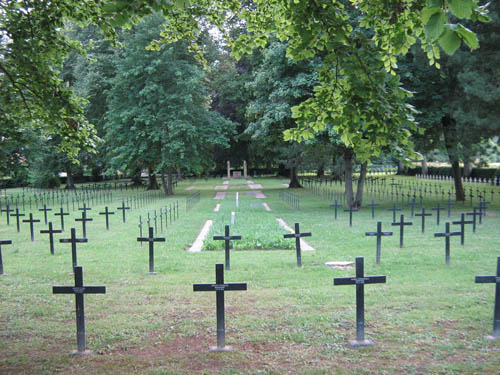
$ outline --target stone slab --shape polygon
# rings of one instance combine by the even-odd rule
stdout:
[[[215,199],[221,199],[219,200],[225,199],[225,197],[227,193],[225,192],[217,192],[214,198]]]
[[[215,186],[214,189],[217,190],[226,190],[228,189],[228,185],[217,185],[219,186]]]
[[[325,265],[330,268],[337,269],[342,269],[349,268],[353,266],[355,262],[353,261],[333,261],[329,262],[325,262]]]
[[[207,220],[198,235],[195,241],[192,245],[188,251],[191,252],[201,252],[203,244],[203,242],[209,231],[213,223],[213,221],[211,220]]]
[[[267,198],[266,197],[266,195],[261,192],[263,191],[256,191],[255,197],[259,199]]]
[[[215,209],[214,207],[214,212],[218,212],[220,208],[221,204],[216,204]]]
[[[374,345],[372,341],[370,340],[364,339],[366,340],[359,340],[361,341],[355,340],[349,340],[349,344],[353,347],[369,346],[373,346]]]
[[[190,186],[186,188],[183,190],[189,191],[194,189],[196,187],[194,186]]]
[[[248,184],[248,187],[251,189],[263,189],[263,186],[260,184]]]

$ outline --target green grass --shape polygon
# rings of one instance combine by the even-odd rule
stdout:
[[[492,331],[494,288],[491,284],[474,284],[474,275],[494,274],[500,250],[500,204],[495,200],[487,218],[474,235],[468,225],[464,247],[457,236],[451,240],[451,266],[444,264],[444,239],[434,238],[433,233],[444,229],[445,213],[439,228],[431,217],[426,224],[426,234],[421,234],[418,220],[405,229],[405,247],[399,249],[399,231],[389,224],[392,219],[389,200],[378,207],[374,221],[368,208],[354,214],[353,227],[349,227],[347,214],[340,212],[336,222],[328,202],[307,189],[297,189],[293,192],[301,196],[301,210],[294,210],[279,200],[279,191],[285,181],[277,179],[254,179],[263,185],[267,198],[260,200],[245,194],[248,188],[233,180],[224,201],[214,200],[214,186],[223,184],[219,179],[180,182],[174,198],[156,200],[145,207],[127,212],[127,224],[122,224],[120,212],[111,217],[111,230],[106,232],[104,217],[96,214],[105,206],[95,206],[89,215],[95,220],[88,225],[88,243],[78,245],[78,260],[84,271],[84,282],[89,285],[107,285],[107,295],[86,295],[87,346],[96,353],[89,357],[71,357],[66,353],[76,348],[74,296],[52,294],[52,285],[72,285],[70,245],[57,243],[54,257],[49,254],[48,236],[39,234],[44,225],[36,225],[35,243],[30,242],[28,225],[23,223],[21,233],[16,233],[14,221],[7,228],[4,213],[0,218],[0,239],[12,239],[13,244],[1,246],[6,276],[0,277],[0,374],[296,374],[498,374],[500,370],[500,343],[486,341],[483,337]],[[215,345],[215,297],[213,293],[193,293],[191,284],[215,282],[214,264],[224,262],[223,251],[186,252],[206,220],[214,220],[212,234],[223,234],[224,224],[229,224],[232,210],[237,214],[230,233],[242,235],[242,241],[232,241],[236,249],[257,249],[257,241],[270,246],[280,240],[272,251],[234,251],[231,255],[231,270],[224,275],[227,282],[248,282],[248,291],[226,293],[226,342],[237,350],[232,353],[208,353],[208,346]],[[366,336],[377,344],[373,347],[351,349],[346,341],[355,337],[355,288],[351,286],[333,287],[333,278],[354,275],[354,269],[329,269],[323,263],[336,260],[353,260],[357,256],[364,256],[366,275],[387,274],[387,283],[366,286]],[[155,265],[157,275],[148,275],[148,246],[138,244],[138,218],[178,200],[181,209],[180,218],[164,229],[165,243],[155,243]],[[316,250],[302,253],[303,269],[296,268],[295,251],[283,249],[293,247],[293,240],[281,240],[284,231],[275,221],[282,217],[290,226],[300,221],[301,231],[312,231],[312,237],[306,239]],[[383,220],[383,230],[395,232],[393,237],[383,237],[381,264],[375,265],[375,239],[363,233],[376,230],[376,220]],[[186,213],[184,199],[192,193],[183,189],[191,184],[201,191],[201,200]],[[67,221],[65,238],[73,225],[81,234],[81,224],[73,221],[80,214],[73,212]],[[108,206],[116,211],[121,196],[132,196],[138,192],[115,193],[116,203]],[[459,205],[452,210],[452,220],[457,220],[465,208]],[[250,204],[267,201],[272,211]],[[408,206],[399,204],[407,220],[411,220]],[[235,192],[239,192],[239,208],[235,206]],[[220,212],[212,212],[217,203],[221,203]],[[60,219],[50,216],[57,228]],[[435,201],[426,201],[428,208],[435,206]],[[43,212],[36,212],[36,217],[43,220]]]

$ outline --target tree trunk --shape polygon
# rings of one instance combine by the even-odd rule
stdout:
[[[143,185],[141,177],[141,169],[138,170],[133,173],[131,180],[132,182],[132,186],[141,186]]]
[[[468,161],[464,161],[464,177],[470,177],[472,173],[473,165],[473,163],[472,162],[467,160]]]
[[[183,179],[183,178],[180,166],[178,166],[177,169],[177,179],[178,181],[182,181]]]
[[[459,162],[458,148],[457,146],[458,142],[457,133],[455,125],[455,121],[448,113],[442,118],[441,122],[445,143],[445,145],[452,168],[455,185],[456,195],[456,201],[465,201],[465,195],[462,183]]]
[[[302,187],[298,178],[297,169],[296,167],[291,167],[290,170],[290,177],[289,188],[302,188]]]
[[[353,158],[353,153],[351,149],[345,147],[344,151],[345,177],[345,189],[346,207],[350,207],[353,203],[353,164],[352,166]]]
[[[361,165],[360,176],[358,182],[356,196],[353,206],[358,209],[362,207],[364,183],[366,179],[368,162],[366,161]]]
[[[156,176],[156,175],[151,168],[148,168],[148,172],[149,182],[147,190],[156,190],[160,189]]]
[[[172,186],[173,179],[172,172],[172,168],[168,168],[167,171],[168,175],[167,177],[167,181],[165,181],[165,176],[163,172],[161,174],[161,178],[163,186],[164,191],[167,196],[169,196],[173,195],[173,184]]]
[[[400,175],[404,175],[406,173],[407,169],[407,168],[401,160],[399,160],[398,163],[397,170],[397,174]]]
[[[74,181],[72,173],[71,168],[68,164],[66,167],[67,178],[66,176],[66,184],[65,189],[75,189]]]
[[[428,173],[428,167],[426,155],[424,153],[423,158],[421,163],[422,169],[422,173],[423,175],[427,175]]]
[[[323,177],[324,175],[324,164],[322,164],[318,167],[316,175],[318,177]]]

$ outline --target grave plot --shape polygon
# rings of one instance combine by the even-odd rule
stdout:
[[[260,249],[264,250],[279,249],[295,249],[294,243],[284,239],[283,234],[288,233],[278,225],[273,214],[260,205],[255,205],[256,201],[254,195],[238,194],[238,207],[236,207],[235,194],[232,194],[226,197],[226,203],[220,207],[219,211],[214,216],[213,224],[205,239],[203,246],[203,250],[220,250],[224,249],[224,244],[213,240],[213,236],[224,235],[225,225],[230,225],[231,229],[231,233],[236,233],[243,238],[238,241],[232,241],[232,248],[242,250],[249,250]],[[232,204],[227,204],[230,202],[235,202]]]

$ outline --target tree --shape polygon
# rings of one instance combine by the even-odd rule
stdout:
[[[123,33],[124,49],[118,52],[115,61],[116,76],[112,81],[112,87],[109,92],[108,121],[105,126],[107,145],[111,156],[111,166],[122,171],[134,171],[138,168],[149,169],[154,173],[160,173],[164,182],[164,188],[167,195],[173,194],[172,181],[173,174],[179,166],[190,172],[199,174],[206,168],[212,167],[211,154],[215,146],[226,147],[228,134],[232,132],[233,124],[215,112],[209,111],[210,101],[204,81],[205,74],[182,42],[167,45],[159,51],[146,51],[146,47],[155,39],[159,37],[159,30],[164,20],[160,15],[156,14],[146,18],[131,30]],[[165,174],[169,178],[165,182]]]

